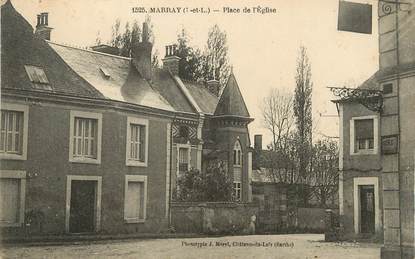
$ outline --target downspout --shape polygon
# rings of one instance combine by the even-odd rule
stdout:
[[[172,162],[173,145],[172,130],[173,126],[173,122],[174,122],[176,118],[176,113],[173,118],[172,123],[170,129],[170,160],[169,177],[170,181],[169,182],[169,199],[168,218],[168,226],[170,229],[171,225],[171,215],[172,197],[172,168],[173,160]]]

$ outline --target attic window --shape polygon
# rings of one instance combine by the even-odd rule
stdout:
[[[109,73],[106,69],[101,67],[100,70],[106,79],[109,79],[110,78],[110,74]]]
[[[28,76],[30,80],[33,84],[33,87],[37,89],[46,90],[52,90],[51,85],[50,87],[49,82],[43,69],[42,68],[28,65],[25,65],[25,69]]]

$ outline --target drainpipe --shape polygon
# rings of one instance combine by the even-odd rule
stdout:
[[[170,129],[170,162],[169,179],[170,179],[169,186],[169,199],[168,218],[168,226],[170,229],[171,225],[171,215],[172,197],[172,163],[173,141],[172,134],[173,122],[175,121],[176,117],[176,115],[174,115]]]

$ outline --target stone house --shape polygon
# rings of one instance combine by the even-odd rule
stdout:
[[[235,196],[239,202],[249,202],[251,198],[250,178],[252,159],[247,125],[251,120],[233,72],[220,96],[218,80],[211,80],[205,84],[183,81],[178,75],[179,58],[175,56],[174,46],[167,46],[162,68],[152,69],[151,64],[152,45],[149,41],[147,25],[143,25],[142,41],[134,47],[131,59],[115,55],[113,48],[103,45],[94,47],[93,51],[52,42],[47,12],[38,14],[36,30],[15,10],[9,0],[1,8],[1,67],[0,210],[0,227],[2,236],[77,233],[120,233],[155,232],[167,229],[169,222],[171,195],[175,187],[176,178],[192,167],[202,169],[205,160],[214,153],[219,153],[228,162],[229,172],[233,180]]]
[[[334,93],[342,98],[335,101],[340,115],[340,152],[339,207],[342,223],[347,235],[362,237],[377,237],[383,241],[382,258],[413,258],[415,238],[414,215],[414,187],[415,135],[413,131],[415,124],[415,44],[415,2],[411,0],[401,4],[384,1],[379,1],[379,15],[378,19],[379,31],[379,70],[356,89],[334,89]]]

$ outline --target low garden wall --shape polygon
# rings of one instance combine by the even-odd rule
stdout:
[[[254,215],[258,215],[259,207],[257,204],[251,203],[218,202],[208,202],[204,203],[196,202],[175,202],[171,204],[171,223],[177,233],[195,233],[218,234],[247,234],[253,231],[251,222]]]

